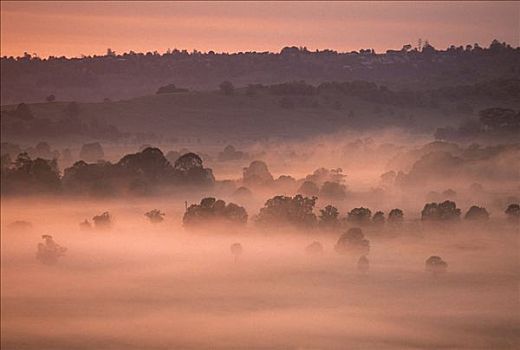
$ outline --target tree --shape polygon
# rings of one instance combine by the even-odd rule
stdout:
[[[372,219],[373,223],[377,225],[383,225],[385,222],[385,217],[384,212],[380,211],[378,211],[373,215]]]
[[[283,196],[276,196],[268,200],[260,211],[256,219],[256,223],[261,226],[277,226],[286,225],[306,229],[312,228],[316,226],[317,220],[316,216],[313,212],[317,197],[308,198],[301,195],[297,195],[293,197]]]
[[[46,101],[50,103],[54,102],[56,98],[55,95],[52,94],[46,97]]]
[[[324,209],[320,209],[319,221],[319,225],[321,228],[328,229],[334,229],[338,227],[339,225],[339,221],[338,219],[339,213],[338,209],[331,205],[327,205]]]
[[[149,219],[151,223],[161,223],[164,219],[165,213],[163,213],[159,210],[158,209],[154,209],[144,214]]]
[[[232,224],[239,225],[246,225],[248,217],[246,210],[244,208],[233,203],[226,204],[224,200],[217,200],[212,197],[202,198],[199,204],[192,204],[186,211],[183,217],[183,223],[185,227],[194,228],[209,226],[216,224],[221,224],[228,225]]]
[[[345,233],[341,235],[336,244],[335,249],[338,254],[349,254],[353,253],[357,254],[364,255],[368,254],[370,249],[370,243],[365,237],[361,229],[356,227],[355,228],[351,228]]]
[[[233,84],[229,81],[223,81],[219,86],[220,91],[225,95],[228,96],[230,96],[234,94],[234,88]]]
[[[96,142],[92,143],[88,143],[83,145],[80,151],[79,155],[80,159],[85,161],[88,162],[95,162],[104,158],[104,152],[102,147],[100,143],[99,142]]]
[[[489,220],[489,214],[485,208],[476,206],[471,206],[469,210],[465,213],[464,219],[474,221],[485,221]]]
[[[452,221],[460,219],[461,210],[456,207],[456,203],[448,200],[438,204],[434,202],[426,204],[423,209],[421,213],[421,219],[424,221]]]
[[[514,204],[510,204],[505,211],[505,215],[506,214],[509,221],[516,223],[520,221],[520,205],[516,203],[512,203]]]
[[[44,240],[44,243],[39,243],[37,247],[37,252],[36,256],[39,261],[45,264],[55,264],[60,256],[64,256],[67,249],[61,246],[54,241],[51,235],[42,235],[42,239]]]
[[[109,212],[103,212],[102,214],[94,216],[92,219],[94,223],[95,228],[98,229],[103,230],[110,229],[112,225],[112,218]]]
[[[305,196],[310,197],[317,196],[319,193],[319,188],[314,182],[310,181],[304,181],[300,187],[297,192],[302,195]]]
[[[388,222],[394,224],[399,224],[403,222],[404,218],[404,214],[402,210],[397,208],[395,208],[390,211],[388,215]]]
[[[249,166],[243,169],[243,180],[244,184],[249,186],[260,185],[270,185],[274,180],[272,175],[268,169],[267,164],[262,161],[256,160],[251,162]]]
[[[305,247],[305,253],[309,255],[318,255],[323,254],[324,249],[321,243],[317,241],[315,241]]]
[[[350,211],[347,215],[347,221],[354,224],[358,225],[362,225],[370,223],[371,216],[371,212],[370,209],[362,207],[358,207],[360,208],[355,208]]]
[[[239,243],[233,243],[232,245],[231,243],[230,250],[231,252],[234,257],[234,262],[237,263],[240,256],[243,252],[243,248],[241,244]]]
[[[322,186],[319,194],[321,198],[322,197],[333,200],[344,200],[346,197],[346,186],[337,182],[326,181]]]
[[[205,168],[203,166],[203,162],[201,157],[194,153],[190,152],[185,154],[180,157],[175,161],[174,168],[177,177],[181,183],[188,184],[194,184],[200,186],[214,185],[215,180],[211,169]]]
[[[435,276],[439,274],[445,273],[447,270],[448,265],[441,257],[437,256],[431,256],[426,260],[425,265],[425,271],[431,273]]]

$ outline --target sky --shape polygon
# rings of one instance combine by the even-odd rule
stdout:
[[[174,48],[191,50],[223,52],[256,51],[277,51],[286,46],[305,46],[309,49],[332,49],[344,52],[370,47],[381,53],[388,49],[399,49],[405,44],[416,45],[419,38],[426,39],[436,48],[444,49],[451,45],[463,45],[477,43],[486,47],[495,38],[520,47],[520,2],[167,2],[107,1],[91,2],[1,1],[1,56],[20,56],[25,52],[37,54],[41,57],[58,56],[78,57],[82,55],[104,54],[109,47],[119,53],[132,50],[136,52],[163,51]]]

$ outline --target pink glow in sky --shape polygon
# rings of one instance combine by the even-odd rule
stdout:
[[[486,47],[495,38],[519,47],[520,19],[520,2],[269,2],[35,2],[19,2],[1,1],[1,55],[21,55],[25,52],[36,53],[41,56],[75,56],[105,53],[109,47],[118,52],[134,51],[138,52],[155,51],[163,52],[170,48],[224,52],[251,51],[278,51],[285,46],[307,46],[310,50],[327,48],[344,51],[372,48],[379,52],[390,48],[397,49],[408,43],[416,45],[418,38],[427,39],[435,47],[444,49],[452,44],[461,45],[478,43]]]

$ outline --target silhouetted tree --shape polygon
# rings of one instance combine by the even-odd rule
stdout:
[[[469,210],[465,213],[464,219],[468,220],[477,221],[485,221],[489,220],[489,214],[485,208],[476,206],[471,206]]]
[[[383,225],[385,222],[385,217],[384,212],[380,211],[378,211],[373,215],[372,219],[373,223],[377,225]]]
[[[431,221],[451,221],[460,219],[461,210],[456,207],[456,203],[448,200],[438,204],[434,202],[426,204],[423,209],[421,213],[421,219]]]
[[[34,116],[32,111],[28,105],[24,103],[19,103],[14,113],[14,116],[22,120],[27,121],[34,119]]]
[[[276,196],[268,200],[263,208],[261,208],[256,220],[257,224],[264,226],[272,226],[289,225],[301,228],[311,228],[315,226],[317,222],[316,216],[313,211],[317,197],[310,198],[297,195],[293,197],[281,196]]]
[[[48,95],[46,98],[46,101],[50,103],[55,101],[56,98],[55,95],[51,94],[52,95]]]
[[[345,233],[341,235],[336,244],[335,249],[337,253],[342,254],[348,254],[353,253],[357,254],[364,255],[368,254],[370,249],[370,243],[365,237],[361,229],[356,227],[357,228],[351,228]]]
[[[404,218],[404,214],[402,210],[397,208],[395,208],[390,211],[388,215],[388,222],[394,224],[398,224],[403,222]]]
[[[339,225],[339,219],[338,221],[339,211],[335,207],[331,205],[327,205],[325,208],[321,209],[320,208],[319,223],[320,228],[329,229],[334,229],[338,227]]]
[[[149,219],[151,223],[159,223],[163,221],[164,219],[165,214],[161,212],[161,211],[157,209],[154,209],[144,214]]]
[[[174,169],[178,178],[180,178],[181,182],[187,184],[195,184],[199,186],[209,185],[213,185],[215,181],[213,174],[211,169],[205,168],[203,166],[203,162],[200,156],[194,153],[189,152],[185,154],[178,158],[174,165]]]
[[[358,208],[355,208],[350,211],[347,215],[347,220],[348,222],[353,224],[360,225],[368,224],[370,223],[371,215],[372,215],[370,209],[362,207]]]
[[[44,243],[39,243],[37,247],[37,252],[36,256],[39,261],[45,264],[55,264],[60,256],[64,256],[67,249],[63,247],[56,243],[50,235],[42,235],[42,239],[44,240]]]

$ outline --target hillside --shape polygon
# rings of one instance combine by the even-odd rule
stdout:
[[[389,50],[385,53],[376,53],[368,48],[357,52],[339,52],[328,50],[311,52],[305,48],[287,47],[276,53],[265,52],[227,53],[174,51],[163,54],[153,53],[129,53],[77,58],[51,57],[44,59],[28,55],[19,58],[1,57],[1,105],[25,102],[41,102],[52,93],[60,100],[72,100],[88,102],[127,99],[153,94],[161,86],[172,83],[193,90],[214,90],[223,80],[229,80],[237,87],[244,87],[250,84],[268,84],[304,80],[313,84],[329,81],[346,81],[361,80],[373,82],[394,89],[431,89],[447,86],[471,84],[503,78],[518,78],[520,74],[520,49],[495,41],[487,48],[469,45],[465,47],[452,46],[444,50],[437,50],[430,45],[417,50],[406,44],[402,50]]]

